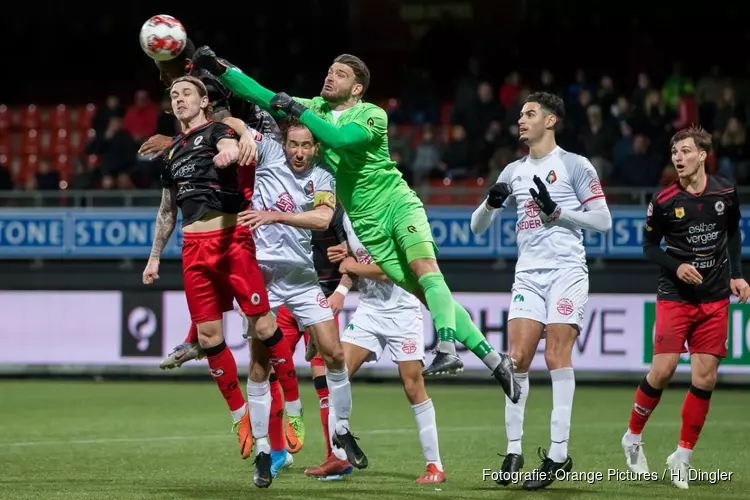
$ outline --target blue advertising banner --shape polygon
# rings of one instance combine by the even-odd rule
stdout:
[[[16,209],[0,210],[0,257],[25,259],[46,257],[67,258],[146,258],[149,253],[155,226],[155,208],[120,208],[114,209]],[[514,258],[517,254],[515,239],[516,214],[503,213],[484,234],[478,235],[472,233],[470,227],[471,208],[427,208],[434,237],[442,258]],[[584,241],[589,257],[620,258],[640,258],[642,254],[642,238],[645,221],[645,207],[612,207],[613,227],[607,234],[584,231]],[[179,258],[182,245],[182,233],[179,224],[164,253],[164,258]],[[744,207],[741,225],[743,236],[743,251],[750,252],[750,242],[746,236],[750,227],[750,207]]]

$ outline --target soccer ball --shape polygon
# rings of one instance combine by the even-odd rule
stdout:
[[[143,51],[150,57],[156,61],[167,61],[175,58],[181,53],[185,46],[187,39],[186,31],[180,21],[173,17],[168,15],[156,15],[147,20],[143,25],[140,32],[140,44]]]

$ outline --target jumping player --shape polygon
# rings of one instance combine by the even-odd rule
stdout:
[[[575,383],[571,354],[582,325],[589,287],[586,256],[581,229],[606,232],[611,228],[611,218],[597,174],[588,159],[561,149],[555,142],[555,125],[564,118],[564,104],[559,97],[542,91],[528,96],[518,121],[520,137],[530,148],[529,155],[506,166],[484,202],[472,213],[471,230],[478,235],[488,228],[507,200],[512,199],[517,206],[518,222],[516,227],[518,255],[509,314],[509,338],[512,357],[516,365],[516,378],[521,384],[521,398],[516,402],[506,398],[505,414],[508,449],[500,471],[498,484],[507,485],[512,474],[521,469],[524,463],[521,444],[525,406],[529,391],[528,371],[541,337],[546,336],[545,358],[552,382],[553,408],[551,415],[551,444],[548,455],[540,452],[542,463],[537,474],[523,483],[523,488],[532,490],[546,487],[554,481],[558,470],[571,471],[573,461],[567,453]]]
[[[189,76],[175,79],[170,89],[173,112],[180,122],[183,132],[171,146],[162,175],[163,189],[151,254],[143,274],[143,284],[151,284],[157,279],[161,254],[175,227],[178,207],[182,212],[183,236],[183,263],[185,291],[192,321],[197,325],[198,341],[207,358],[211,373],[228,404],[239,440],[242,458],[249,456],[252,446],[248,408],[238,384],[236,363],[224,340],[222,325],[223,313],[232,309],[234,298],[257,332],[270,336],[276,329],[275,320],[271,314],[262,275],[255,259],[255,249],[251,233],[237,222],[237,216],[246,203],[239,186],[237,162],[239,151],[236,132],[226,125],[210,121],[211,110],[206,88],[200,80]]]
[[[727,354],[729,297],[733,294],[744,304],[750,296],[750,288],[742,275],[741,262],[740,201],[735,187],[724,179],[705,174],[705,160],[712,147],[712,136],[700,128],[693,127],[676,133],[671,140],[671,157],[679,178],[655,196],[648,207],[644,237],[644,256],[661,267],[658,286],[652,365],[637,389],[627,431],[621,440],[628,468],[637,473],[648,473],[648,466],[641,440],[642,431],[674,373],[681,353],[689,352],[691,361],[691,383],[682,407],[682,425],[677,448],[667,459],[673,485],[681,489],[688,489],[688,473],[693,449],[704,426],[721,361]],[[660,248],[662,238],[666,243],[666,251]]]
[[[239,222],[254,231],[258,249],[258,260],[264,276],[272,309],[277,310],[284,304],[303,327],[310,332],[326,365],[326,379],[336,417],[333,452],[342,460],[348,458],[357,468],[367,467],[367,459],[349,429],[349,416],[351,409],[351,392],[337,327],[327,300],[318,283],[313,261],[310,229],[326,229],[330,223],[336,203],[333,184],[333,176],[327,168],[321,165],[313,165],[317,146],[309,130],[299,123],[290,123],[286,129],[286,144],[295,143],[299,148],[289,147],[287,153],[277,142],[257,136],[258,150],[256,186],[252,200],[253,209],[240,214]],[[260,340],[269,341],[257,332],[251,344],[251,363],[248,393],[252,418],[253,435],[256,440],[256,453],[270,449],[268,434],[271,400],[269,378],[270,360],[256,348]],[[286,344],[279,330],[274,335],[274,342]],[[271,484],[270,467],[267,475],[261,479],[264,484]]]
[[[299,118],[323,144],[322,153],[328,164],[336,171],[339,197],[361,242],[368,248],[374,260],[391,280],[426,303],[432,315],[441,341],[435,358],[424,374],[458,373],[464,366],[455,349],[455,339],[459,340],[483,360],[511,399],[518,400],[519,388],[513,377],[513,367],[509,356],[499,354],[490,346],[465,309],[454,301],[436,261],[436,248],[422,203],[402,178],[388,152],[387,130],[387,116],[380,107],[361,101],[370,81],[369,69],[359,58],[346,54],[338,57],[329,69],[320,97],[296,101],[285,94],[274,94],[238,70],[218,60],[209,47],[202,47],[195,52],[193,64],[216,75],[230,90],[264,108]]]
[[[445,482],[446,478],[440,456],[435,411],[432,401],[427,394],[422,373],[424,357],[424,335],[421,303],[417,298],[392,283],[372,259],[367,250],[356,237],[348,216],[345,220],[349,247],[355,257],[349,257],[341,263],[340,271],[358,277],[360,296],[358,307],[344,333],[342,339],[349,374],[352,378],[364,363],[378,361],[386,349],[390,351],[391,359],[397,364],[404,391],[414,413],[427,471],[416,480],[416,484],[433,484]]]

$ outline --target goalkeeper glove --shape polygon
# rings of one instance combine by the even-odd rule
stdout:
[[[497,209],[501,208],[503,204],[506,200],[511,194],[511,187],[506,183],[497,183],[491,187],[488,193],[487,204],[491,207]]]
[[[529,191],[534,202],[539,206],[541,210],[549,219],[549,221],[554,221],[560,216],[560,209],[557,203],[552,200],[546,187],[542,179],[535,175],[533,180],[537,187],[538,191],[533,188]]]
[[[270,101],[270,107],[276,112],[280,111],[284,112],[287,116],[292,116],[298,119],[307,109],[304,105],[294,100],[292,97],[285,93],[281,92],[276,94]]]
[[[229,68],[225,61],[219,59],[211,48],[207,46],[202,46],[197,49],[192,59],[193,68],[203,69],[216,76],[221,76]]]

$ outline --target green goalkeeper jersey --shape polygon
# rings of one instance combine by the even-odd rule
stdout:
[[[390,156],[387,133],[388,119],[383,109],[371,103],[359,102],[351,108],[341,112],[336,119],[325,100],[321,96],[310,99],[296,99],[316,115],[339,128],[352,124],[358,125],[367,133],[367,142],[335,149],[321,143],[321,153],[325,161],[336,173],[336,195],[350,217],[369,216],[385,212],[385,208],[395,199],[408,195],[411,191]]]

